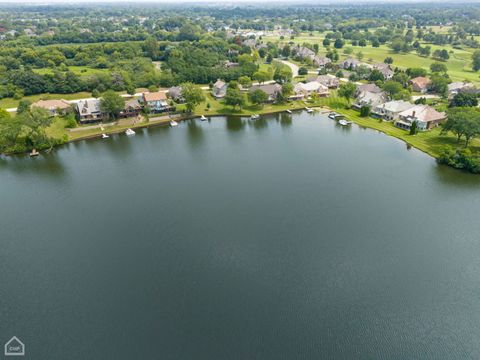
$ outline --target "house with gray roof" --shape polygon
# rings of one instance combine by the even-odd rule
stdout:
[[[268,96],[268,102],[274,102],[276,101],[278,96],[282,91],[282,86],[277,83],[273,83],[275,84],[254,85],[250,88],[249,92],[252,92],[258,89],[259,89],[265,92]]]
[[[101,110],[101,105],[100,99],[89,99],[85,100],[81,100],[76,103],[76,109],[78,121],[81,123],[85,123],[98,122],[103,120],[107,118],[108,114]]]
[[[397,120],[399,118],[399,114],[412,108],[416,105],[406,101],[400,100],[398,101],[391,101],[381,104],[377,105],[372,111],[372,115],[383,119],[387,121]]]

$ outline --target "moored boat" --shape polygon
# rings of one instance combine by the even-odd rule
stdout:
[[[106,139],[109,138],[109,135],[108,135],[104,133],[101,135],[102,139]]]
[[[39,155],[39,152],[35,149],[34,149],[30,152],[29,156],[32,157],[34,157]]]
[[[290,114],[292,114],[292,111],[288,109],[285,111]]]
[[[207,117],[206,117],[203,115],[200,117],[201,121],[206,121],[207,119]]]
[[[129,130],[128,128],[125,132],[125,134],[129,136],[134,135],[135,135],[135,131],[129,128]]]
[[[171,120],[170,122],[170,126],[173,127],[178,126],[178,124],[175,120]]]

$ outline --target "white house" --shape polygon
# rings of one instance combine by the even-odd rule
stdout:
[[[307,98],[313,96],[311,95],[316,94],[319,96],[324,97],[328,96],[329,92],[329,88],[317,81],[309,81],[311,82],[303,83],[297,83],[294,88],[294,92],[297,96],[297,98],[299,94],[304,96],[301,96]]]
[[[405,101],[400,100],[398,101],[391,101],[378,105],[373,109],[372,113],[377,116],[385,120],[390,121],[399,119],[399,114],[410,109],[414,107],[415,105]]]
[[[407,130],[409,130],[414,122],[417,122],[417,128],[422,131],[430,129],[439,125],[442,121],[446,119],[446,113],[436,111],[433,107],[426,105],[415,105],[415,106],[407,110],[400,113],[399,118],[394,124],[398,127]]]

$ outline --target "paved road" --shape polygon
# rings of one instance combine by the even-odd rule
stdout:
[[[298,73],[299,67],[299,66],[291,62],[284,60],[277,60],[280,62],[288,66],[289,66],[292,71],[293,78],[299,75]]]

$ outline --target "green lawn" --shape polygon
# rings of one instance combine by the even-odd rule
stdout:
[[[98,74],[103,73],[105,73],[109,71],[109,69],[101,69],[93,68],[85,66],[69,66],[68,69],[72,72],[79,76],[86,76]],[[53,74],[54,69],[50,68],[43,68],[41,69],[33,69],[33,71],[37,73],[42,75],[47,74]]]
[[[420,132],[416,135],[410,135],[409,132],[395,127],[392,122],[387,122],[369,117],[365,118],[359,116],[359,112],[351,109],[346,109],[346,99],[335,97],[319,99],[323,105],[333,109],[343,114],[350,120],[362,126],[378,130],[391,136],[398,138],[415,147],[429,154],[434,157],[439,157],[442,148],[446,145],[458,146],[456,137],[450,134],[446,135],[440,135],[441,129],[440,127],[424,132]],[[474,151],[480,152],[480,139],[475,139],[471,144],[470,149]]]
[[[91,92],[77,92],[79,93],[67,94],[42,94],[27,96],[23,97],[24,100],[28,100],[34,102],[40,100],[55,99],[59,99],[72,100],[91,97]],[[5,98],[0,100],[0,108],[6,109],[9,108],[13,108],[17,107],[20,100],[18,100],[11,98]]]

